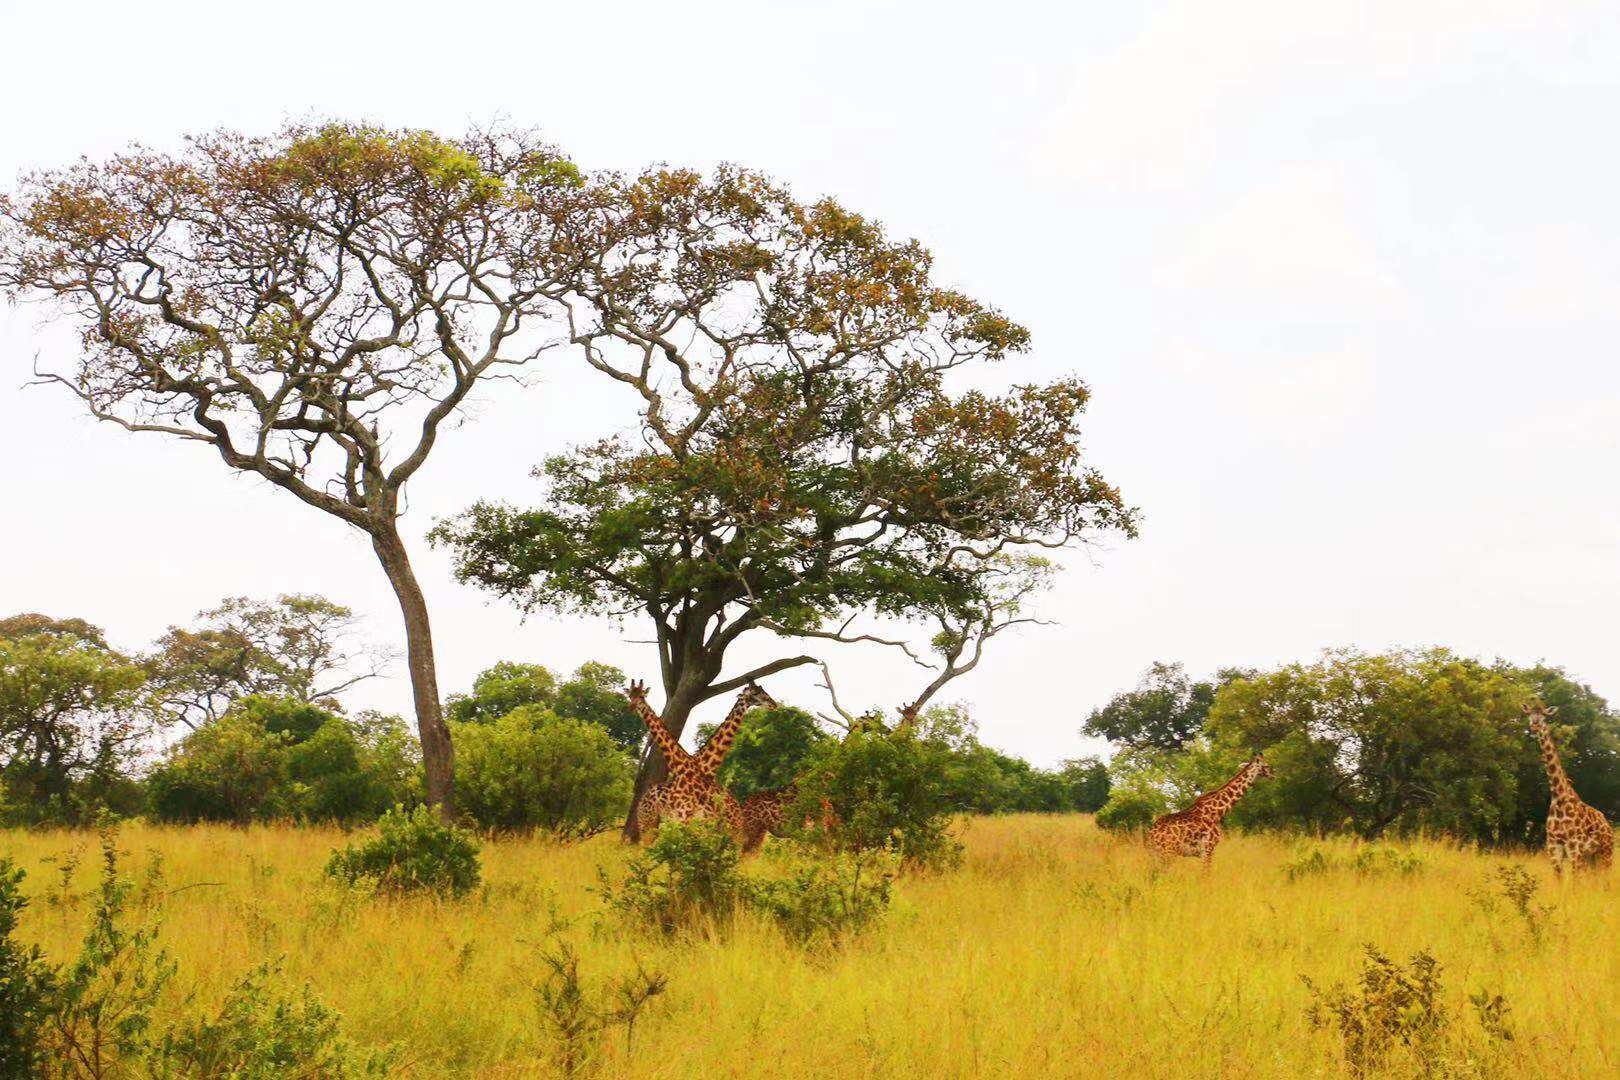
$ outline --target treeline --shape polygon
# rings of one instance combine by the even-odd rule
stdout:
[[[235,598],[199,615],[196,625],[170,628],[146,653],[128,654],[111,646],[102,630],[83,621],[24,614],[0,621],[0,819],[9,824],[86,824],[105,812],[180,823],[284,820],[354,824],[372,821],[394,804],[415,805],[426,800],[420,744],[400,717],[345,709],[343,692],[382,671],[390,657],[360,643],[353,612],[320,597],[293,595],[266,602]],[[501,661],[479,675],[469,690],[444,702],[453,745],[460,814],[485,829],[585,835],[616,826],[628,809],[646,731],[622,694],[626,673],[604,663],[587,663],[563,680],[542,665]],[[933,708],[906,743],[917,803],[939,812],[1096,811],[1107,797],[1108,774],[1100,761],[1085,758],[1047,771],[982,745],[960,708]],[[749,715],[723,776],[740,797],[764,788],[785,787],[850,739],[802,710],[784,707]]]
[[[1524,724],[1521,704],[1536,699],[1558,707],[1554,727],[1565,770],[1584,799],[1613,819],[1620,816],[1620,717],[1600,695],[1555,667],[1488,663],[1432,648],[1371,654],[1350,650],[1326,651],[1317,660],[1268,670],[1227,669],[1206,680],[1192,680],[1180,664],[1155,664],[1136,689],[1118,695],[1088,717],[1083,730],[1117,745],[1108,768],[1113,789],[1097,820],[1108,827],[1137,827],[1224,781],[1251,754],[1262,750],[1277,775],[1254,787],[1228,818],[1234,825],[1368,836],[1428,831],[1489,843],[1535,840],[1544,828],[1550,793],[1538,746]]]

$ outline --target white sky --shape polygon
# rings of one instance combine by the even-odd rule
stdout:
[[[972,704],[986,741],[1044,764],[1098,748],[1077,734],[1083,715],[1157,659],[1183,659],[1194,672],[1307,658],[1326,645],[1449,645],[1468,654],[1554,662],[1620,698],[1620,516],[1613,494],[1620,467],[1620,213],[1615,121],[1620,92],[1620,7],[1560,0],[1260,0],[1170,4],[728,3],[584,4],[24,4],[0,0],[6,104],[0,111],[0,183],[22,170],[222,126],[258,131],[310,114],[456,131],[495,119],[539,127],[587,168],[738,161],[790,182],[802,196],[830,193],[935,250],[941,279],[999,305],[1034,330],[1036,350],[998,372],[1009,383],[1079,372],[1095,389],[1087,442],[1094,460],[1145,514],[1143,538],[1078,558],[1042,611],[1061,624],[1006,638],[949,694]],[[60,392],[22,388],[35,352],[59,356],[73,341],[26,310],[0,312],[0,608],[87,617],[132,649],[226,595],[317,591],[361,610],[378,639],[398,638],[398,612],[362,537],[190,447],[93,424]],[[532,498],[527,469],[549,452],[623,421],[630,406],[570,358],[549,360],[534,388],[489,395],[475,423],[448,435],[411,491],[410,536],[479,497]],[[651,676],[653,656],[642,629],[516,615],[450,579],[445,557],[416,546],[448,693],[495,659],[539,660],[563,672],[593,657]],[[836,669],[847,704],[895,704],[920,681],[897,657],[838,655]],[[409,714],[403,669],[356,700]],[[776,677],[773,691],[821,708],[813,677]]]

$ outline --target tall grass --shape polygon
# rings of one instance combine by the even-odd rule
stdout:
[[[801,951],[773,928],[743,917],[724,938],[666,941],[639,937],[599,920],[598,866],[615,874],[627,851],[609,836],[571,847],[540,839],[491,842],[484,847],[485,886],[463,901],[366,897],[327,882],[321,870],[342,833],[315,829],[127,826],[120,838],[128,868],[180,969],[161,1007],[173,1016],[212,1004],[252,965],[283,956],[282,972],[340,1010],[355,1041],[398,1045],[404,1076],[522,1077],[555,1075],[555,1036],[536,1010],[546,951],[566,939],[588,990],[641,968],[668,975],[668,988],[636,1023],[633,1042],[605,1031],[590,1068],[609,1077],[786,1076],[850,1077],[1063,1076],[1291,1077],[1349,1075],[1335,1032],[1310,1025],[1304,974],[1318,987],[1357,980],[1367,943],[1400,960],[1424,950],[1442,964],[1443,1004],[1452,1018],[1454,1055],[1430,1060],[1391,1059],[1395,1074],[1591,1077],[1620,1074],[1620,895],[1610,874],[1559,883],[1537,856],[1482,853],[1429,841],[1371,857],[1348,842],[1228,836],[1207,874],[1191,859],[1163,865],[1131,838],[1103,834],[1085,817],[1021,816],[967,821],[961,869],[899,881],[892,915],[877,929],[834,951]],[[94,888],[93,834],[4,832],[0,848],[29,872],[23,933],[59,961],[73,951],[89,911],[72,897]],[[1483,992],[1504,998],[1511,1041],[1479,1032],[1469,997]],[[1501,867],[1521,867],[1538,888],[1534,903],[1521,905],[1503,893]],[[80,858],[65,891],[58,870],[76,851]]]

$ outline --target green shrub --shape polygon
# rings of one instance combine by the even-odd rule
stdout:
[[[380,891],[394,893],[428,892],[446,896],[462,896],[480,884],[479,846],[472,836],[460,828],[442,823],[431,808],[422,805],[409,812],[400,805],[382,816],[378,823],[378,835],[333,852],[325,870],[329,876],[349,883],[370,882]]]
[[[1377,876],[1381,875],[1410,876],[1420,873],[1425,869],[1426,863],[1422,856],[1417,853],[1379,845],[1369,845],[1357,851],[1351,861],[1351,870],[1363,876]]]
[[[1313,848],[1283,868],[1289,881],[1296,881],[1306,877],[1347,870],[1363,877],[1388,875],[1409,876],[1422,872],[1426,865],[1421,855],[1379,845],[1370,845],[1361,848],[1347,859],[1330,855],[1319,848]]]
[[[706,821],[662,824],[652,844],[629,859],[624,880],[617,885],[609,884],[603,871],[601,893],[608,906],[633,927],[650,929],[666,935],[705,929],[722,928],[729,924],[746,896],[749,884],[740,871],[740,851],[729,831]]]
[[[175,970],[175,964],[156,942],[156,926],[127,927],[124,916],[131,885],[119,870],[115,831],[105,825],[101,832],[103,869],[91,922],[75,959],[56,973],[45,1040],[47,1055],[60,1077],[109,1077],[127,1075],[134,1063],[144,1058],[151,1045],[150,1030],[153,1007]]]
[[[153,1047],[148,1067],[152,1080],[289,1080],[318,1077],[324,1080],[388,1076],[391,1055],[378,1052],[361,1053],[342,1037],[342,1018],[315,998],[307,984],[296,998],[275,991],[271,986],[272,967],[264,964],[238,981],[215,1014],[177,1024]]]
[[[1285,876],[1291,882],[1314,876],[1323,875],[1334,869],[1335,863],[1320,848],[1314,848],[1291,863],[1285,864],[1283,868]]]
[[[810,848],[788,847],[786,874],[775,877],[752,877],[741,871],[739,847],[729,832],[709,822],[663,824],[652,844],[629,860],[623,881],[610,885],[603,871],[601,892],[609,908],[630,926],[666,935],[728,929],[739,910],[748,910],[776,924],[796,944],[833,944],[868,927],[887,911],[899,858],[890,852],[821,854]]]
[[[389,717],[370,733],[372,740],[363,742],[352,721],[334,716],[303,741],[286,747],[281,753],[279,790],[275,794],[274,804],[281,815],[307,821],[350,823],[375,819],[408,794],[401,784],[409,783],[415,773],[405,740],[396,738],[387,730]]]
[[[870,927],[887,912],[891,899],[892,884],[898,867],[892,855],[872,857],[844,853],[825,858],[800,861],[783,877],[751,881],[746,895],[749,908],[773,920],[790,940],[799,945],[835,944]]]
[[[149,808],[158,819],[174,822],[218,821],[243,824],[266,817],[279,775],[279,752],[285,742],[281,736],[272,736],[260,726],[241,717],[227,716],[188,735],[150,774],[147,783]]]
[[[25,875],[8,859],[0,859],[0,1077],[25,1077],[37,1075],[46,1060],[43,1032],[55,991],[54,972],[37,946],[25,947],[13,939],[20,914],[27,904],[20,887]]]
[[[486,828],[519,831],[539,828],[564,836],[585,836],[617,825],[627,812],[634,781],[634,764],[603,728],[589,722],[562,718],[539,706],[524,706],[494,722],[452,724],[457,801],[460,809]]]
[[[804,770],[816,748],[831,739],[808,712],[788,706],[749,711],[738,731],[735,742],[719,771],[720,779],[740,800],[757,791],[778,790],[792,784]],[[698,734],[699,745],[706,742],[713,725],[702,725]]]
[[[785,821],[825,820],[824,806],[833,811],[822,839],[834,848],[855,852],[893,850],[910,867],[950,866],[960,860],[961,845],[949,832],[954,808],[953,757],[958,749],[951,734],[921,726],[894,733],[869,727],[852,733],[844,740],[819,746],[799,784],[797,801],[785,812]]]
[[[414,793],[417,768],[415,747],[398,718],[367,714],[353,720],[302,702],[251,696],[224,717],[189,734],[148,776],[147,804],[154,817],[175,822],[220,821],[239,824],[279,817],[348,823],[370,820]]]

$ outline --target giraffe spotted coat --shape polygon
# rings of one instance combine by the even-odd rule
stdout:
[[[1580,799],[1563,768],[1546,719],[1557,712],[1557,707],[1524,705],[1531,730],[1540,744],[1544,767],[1548,777],[1551,797],[1546,826],[1546,852],[1560,875],[1566,867],[1606,869],[1612,865],[1614,836],[1613,828],[1602,813]]]
[[[1207,867],[1222,836],[1222,819],[1257,778],[1273,776],[1273,771],[1259,754],[1249,761],[1223,786],[1211,792],[1200,795],[1190,807],[1156,818],[1148,833],[1147,842],[1152,849],[1167,855],[1199,857]]]
[[[733,706],[707,743],[695,753],[688,753],[671,734],[646,700],[647,686],[633,681],[626,693],[632,707],[641,718],[668,765],[665,780],[645,790],[637,807],[637,822],[642,841],[650,841],[661,821],[719,820],[742,842],[746,840],[746,830],[741,806],[729,790],[718,782],[717,773],[732,745],[743,718],[752,708],[775,705],[773,698],[754,683],[744,688]]]

